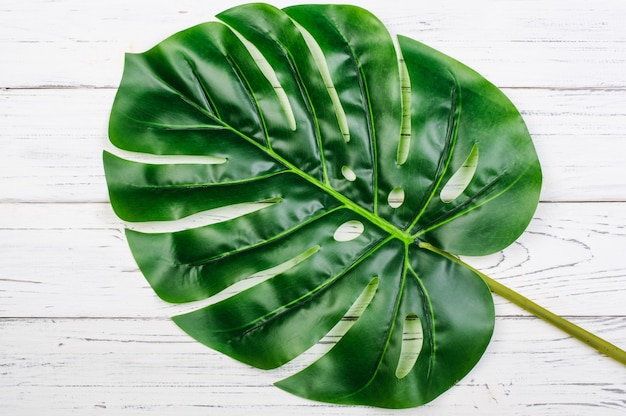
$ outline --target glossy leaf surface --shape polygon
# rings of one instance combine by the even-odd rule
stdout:
[[[166,157],[147,163],[104,152],[104,163],[111,202],[117,214],[127,222],[172,221],[212,209],[256,203],[252,212],[216,223],[173,232],[127,232],[128,241],[140,269],[159,296],[169,302],[182,303],[205,299],[254,278],[254,285],[220,301],[173,318],[177,324],[197,340],[240,361],[264,369],[279,367],[308,350],[342,321],[352,324],[329,352],[303,370],[277,383],[279,387],[312,400],[396,408],[417,406],[435,398],[467,374],[483,354],[493,332],[494,314],[492,296],[481,278],[472,271],[427,248],[431,246],[458,255],[487,255],[508,246],[523,232],[536,208],[542,176],[530,136],[517,110],[499,90],[471,69],[416,41],[400,36],[396,44],[380,21],[362,8],[334,5],[304,5],[280,9],[257,3],[236,7],[217,15],[222,22],[209,22],[178,33],[147,52],[127,55],[123,78],[112,109],[109,137],[118,149]],[[194,157],[182,162],[174,156]]]

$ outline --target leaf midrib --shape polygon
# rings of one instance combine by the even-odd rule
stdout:
[[[263,151],[279,163],[288,168],[288,170],[329,194],[339,201],[347,208],[406,244],[414,243],[415,239],[410,233],[399,228],[373,212],[369,211],[334,189],[329,184],[325,161],[323,157],[323,149],[321,145],[318,121],[313,108],[308,92],[302,83],[300,75],[287,49],[281,44],[275,40],[292,68],[299,88],[307,105],[312,112],[315,125],[317,141],[322,158],[322,166],[324,170],[324,178],[328,183],[322,182],[303,171],[273,150],[264,123],[263,124],[267,142],[267,147],[261,144],[230,125],[209,109],[197,104],[187,96],[160,77],[159,80],[183,100],[225,128],[230,130],[251,144]],[[230,65],[244,83],[244,87],[252,99],[253,106],[257,108],[257,113],[263,121],[261,109],[247,78],[229,61]],[[364,75],[360,72],[360,82],[365,89],[364,94],[367,104],[367,114],[371,122],[367,124],[373,140],[375,140],[374,127],[371,120],[371,110],[368,90]],[[195,80],[199,83],[199,78],[191,66]],[[199,84],[204,94],[209,94],[201,83]],[[374,193],[375,199],[377,194],[375,189]],[[201,126],[193,126],[198,129]],[[378,165],[375,161],[374,166]]]
[[[391,223],[364,208],[339,192],[327,184],[322,182],[300,169],[295,165],[274,151],[269,144],[270,140],[268,138],[268,147],[264,146],[228,124],[221,119],[216,119],[220,124],[267,154],[282,165],[288,168],[288,170],[329,194],[339,201],[347,208],[374,224],[388,233],[392,236],[408,244],[412,243],[414,239],[409,232],[400,229]],[[252,97],[255,97],[253,91],[249,91]],[[255,98],[254,103],[258,108],[258,103]],[[208,111],[203,109],[203,111],[212,116]],[[247,87],[250,85],[246,82]]]
[[[299,176],[320,189],[329,194],[341,202],[344,206],[387,232],[392,236],[408,244],[412,243],[414,239],[409,232],[400,229],[391,223],[362,207],[347,197],[331,187],[321,182],[309,175],[287,160],[274,152],[260,145],[239,132],[233,129],[234,132],[258,147],[267,153],[277,161],[285,166],[293,173]]]

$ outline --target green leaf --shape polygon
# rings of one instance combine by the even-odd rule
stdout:
[[[122,150],[162,156],[151,162],[132,161],[117,151],[104,153],[104,164],[112,207],[122,219],[133,222],[172,221],[217,208],[257,203],[247,214],[176,232],[127,231],[128,243],[143,274],[162,300],[179,303],[208,299],[230,287],[250,283],[248,288],[173,319],[179,326],[197,340],[240,361],[264,369],[280,367],[309,349],[340,323],[348,323],[337,343],[323,356],[303,370],[277,383],[280,388],[316,401],[397,408],[417,406],[435,398],[463,378],[480,359],[491,338],[494,322],[493,299],[481,276],[449,255],[484,255],[508,246],[524,231],[537,206],[541,182],[540,167],[529,134],[517,110],[498,89],[468,67],[414,40],[399,35],[396,43],[379,20],[364,9],[340,5],[304,5],[280,9],[257,3],[236,7],[218,15],[220,21],[201,24],[170,37],[145,53],[129,54],[111,114],[109,136],[113,145]],[[214,158],[202,164],[197,156]]]

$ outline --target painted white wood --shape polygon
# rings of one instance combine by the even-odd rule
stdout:
[[[130,414],[237,415],[259,414],[276,415],[304,414],[331,415],[493,415],[616,416],[625,413],[626,375],[622,366],[590,350],[578,342],[564,337],[558,330],[531,319],[519,318],[499,318],[493,339],[483,359],[459,384],[435,401],[423,407],[404,411],[327,405],[299,399],[274,387],[272,383],[298,370],[300,363],[288,364],[279,370],[261,371],[238,363],[191,340],[169,321],[160,319],[62,319],[0,319],[3,347],[0,353],[0,365],[2,369],[0,410],[3,414],[124,415]],[[587,326],[600,328],[600,334],[626,344],[626,317],[581,319]],[[315,357],[309,356],[304,359],[311,362]]]
[[[135,264],[124,237],[123,224],[106,203],[36,203],[32,204],[0,204],[0,249],[3,255],[0,300],[0,316],[17,317],[167,317],[188,309],[160,301],[151,290]],[[542,203],[527,230],[514,244],[500,253],[480,258],[465,258],[468,263],[555,312],[566,316],[626,316],[626,261],[626,203]],[[525,312],[496,296],[497,313],[502,316],[526,316]]]
[[[408,2],[394,1],[357,0],[349,3],[362,6],[373,12],[387,25],[391,32],[412,37],[451,55],[482,73],[499,86],[550,87],[613,87],[626,85],[626,70],[624,72],[626,4],[619,0],[600,0],[590,5],[588,1],[496,0]],[[242,2],[228,0],[213,2],[194,0],[176,1],[132,0],[113,0],[102,3],[73,0],[36,0],[22,1],[10,0],[0,11],[0,38],[3,58],[0,62],[0,87],[77,86],[115,86],[119,82],[124,52],[142,52],[173,33],[195,24],[214,20],[217,13]],[[281,0],[270,3],[280,7],[298,2]],[[316,0],[309,3],[328,3],[324,0]]]
[[[102,164],[102,149],[109,147],[106,128],[116,89],[86,89],[33,89],[0,91],[0,103],[4,120],[0,134],[3,149],[0,153],[0,201],[25,202],[104,202],[108,200]],[[548,201],[626,201],[626,144],[624,129],[626,121],[626,89],[509,89],[503,89],[523,115],[534,141],[544,172],[541,200]]]
[[[216,13],[241,2],[127,0],[88,2],[77,0],[5,0],[0,6],[0,302],[0,413],[15,415],[127,414],[330,415],[622,415],[626,410],[626,369],[496,296],[497,328],[484,359],[459,385],[423,408],[400,411],[333,406],[301,400],[270,385],[315,358],[312,352],[276,371],[264,372],[247,367],[206,348],[187,337],[168,318],[182,309],[159,301],[140,274],[125,241],[123,226],[109,207],[100,154],[105,146],[108,115],[122,70],[124,52],[141,52],[174,32],[213,18]],[[470,264],[552,310],[626,349],[626,89],[626,3],[620,0],[583,1],[501,0],[422,2],[354,0],[379,16],[392,32],[412,37],[451,55],[476,70],[503,89],[524,115],[544,169],[543,201],[527,231],[512,247],[490,257],[466,259]],[[280,0],[272,3],[280,7],[297,2]]]

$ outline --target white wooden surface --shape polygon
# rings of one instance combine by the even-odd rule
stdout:
[[[291,415],[295,413],[317,415],[622,415],[626,413],[626,368],[496,297],[497,322],[494,338],[482,361],[459,385],[425,407],[402,411],[334,406],[305,401],[274,388],[271,383],[312,359],[306,356],[278,371],[264,372],[239,364],[192,341],[168,319],[177,309],[158,300],[137,270],[125,242],[122,223],[111,213],[101,163],[110,106],[122,71],[123,52],[144,50],[178,30],[213,18],[216,13],[240,2],[121,0],[90,2],[82,0],[1,0],[0,5],[0,369],[0,415],[127,415],[131,414],[194,415]],[[534,139],[545,172],[542,202],[527,232],[510,248],[489,258],[468,260],[490,275],[554,311],[626,349],[626,9],[622,0],[575,1],[519,0],[451,2],[352,1],[377,14],[393,32],[410,36],[449,54],[477,70],[505,91],[523,113]],[[282,8],[295,2],[279,1],[272,3]]]

